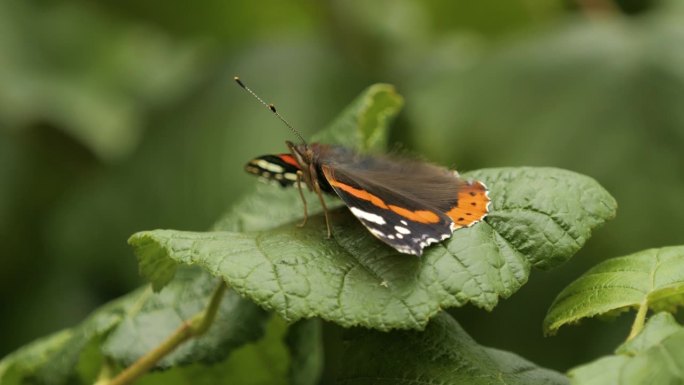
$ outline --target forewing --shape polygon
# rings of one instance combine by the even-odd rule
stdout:
[[[453,222],[449,216],[435,207],[384,186],[364,177],[360,177],[343,168],[339,169],[328,165],[323,165],[322,170],[327,181],[352,212],[375,237],[402,253],[421,255],[424,248],[430,244],[444,240],[451,236],[453,227]]]
[[[488,213],[490,201],[487,188],[482,182],[462,180],[455,171],[425,162],[403,158],[395,158],[388,156],[357,156],[353,158],[348,158],[341,162],[331,162],[330,167],[337,172],[349,176],[353,179],[365,184],[369,190],[377,191],[379,195],[391,194],[398,195],[405,201],[414,202],[416,206],[430,207],[446,214],[454,223],[452,229],[471,226],[484,218]]]
[[[292,186],[297,181],[297,173],[300,169],[298,164],[291,154],[280,154],[276,155],[264,155],[256,158],[248,162],[245,166],[245,170],[249,173],[259,176],[262,180],[270,182],[275,182],[284,187]]]

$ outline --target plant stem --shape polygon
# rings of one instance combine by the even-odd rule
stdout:
[[[109,383],[113,374],[114,369],[111,360],[105,357],[99,372],[98,377],[94,385],[105,385]]]
[[[224,293],[226,288],[225,282],[222,281],[215,290],[206,309],[187,320],[177,329],[163,342],[158,346],[140,358],[130,366],[125,369],[110,381],[105,385],[126,385],[131,383],[155,366],[159,361],[172,352],[180,345],[189,339],[200,336],[208,330],[216,316]]]
[[[648,300],[644,299],[639,308],[633,324],[629,335],[627,339],[628,341],[632,339],[641,332],[644,326],[647,313],[648,309]]]

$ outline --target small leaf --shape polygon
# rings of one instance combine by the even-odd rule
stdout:
[[[196,269],[179,271],[167,290],[156,295],[148,291],[136,301],[136,306],[129,308],[117,328],[109,335],[102,346],[102,350],[105,355],[127,366],[162,343],[184,322],[205,309],[212,293],[218,285],[218,280]],[[251,302],[242,298],[233,291],[229,291],[224,296],[216,318],[206,333],[198,338],[194,338],[180,346],[158,363],[157,368],[165,368],[199,362],[204,363],[212,363],[222,360],[238,347],[261,337],[268,314]]]
[[[615,355],[601,358],[591,363],[572,369],[568,374],[571,379],[571,383],[577,385],[603,385],[677,384],[684,382],[684,327],[678,324],[671,314],[662,312],[650,318],[641,333],[618,348]]]
[[[488,384],[567,384],[567,379],[562,374],[539,367],[514,354],[478,345],[460,326],[452,317],[445,313],[441,313],[428,324],[424,332],[410,331],[397,331],[386,333],[361,329],[354,329],[345,331],[341,365],[344,370],[338,376],[336,383],[342,385],[389,384],[404,385],[423,384],[467,384],[471,385]]]
[[[164,371],[153,372],[146,375],[136,382],[136,385],[183,385],[187,384],[200,385],[230,384],[249,385],[287,385],[287,370],[290,358],[283,340],[287,331],[287,325],[280,317],[272,317],[267,325],[264,337],[253,343],[246,344],[236,350],[225,360],[212,365],[196,364],[181,367],[177,366]]]
[[[616,350],[617,354],[629,356],[634,356],[660,343],[673,334],[679,332],[682,328],[670,313],[662,312],[656,314],[650,318],[643,329],[638,335],[619,346]]]
[[[102,307],[77,326],[71,329],[67,329],[31,343],[0,360],[0,384],[22,384],[26,383],[51,384],[60,384],[67,383],[77,377],[76,368],[79,361],[93,357],[81,357],[84,351],[89,343],[104,335],[119,323],[125,308],[133,304],[142,291],[138,290],[114,301]]]
[[[25,346],[13,353],[5,357],[0,363],[0,383],[8,385],[20,384],[24,382],[23,379],[27,377],[38,378],[37,372],[52,359],[56,356],[55,352],[63,351],[65,347],[73,337],[73,330],[66,329],[35,341]]]
[[[100,308],[78,326],[36,341],[5,357],[0,363],[0,384],[21,384],[28,380],[43,384],[64,384],[78,377],[77,365],[85,361],[101,360],[104,354],[124,364],[128,364],[158,345],[187,318],[204,309],[217,280],[198,269],[182,269],[164,293],[154,294],[148,289],[139,289]],[[223,359],[234,349],[261,336],[268,315],[251,302],[242,298],[232,291],[224,297],[216,320],[205,336],[184,344],[161,362],[162,367],[200,362],[213,362]],[[96,349],[86,349],[91,344]],[[92,377],[83,382],[92,382]]]
[[[657,310],[672,310],[684,304],[684,245],[642,251],[626,256],[607,260],[597,265],[568,286],[560,293],[551,306],[544,321],[544,329],[546,333],[554,333],[563,325],[577,322],[581,319],[598,315],[615,313],[639,306],[646,301],[650,309]]]
[[[518,168],[482,170],[472,174],[487,183],[491,191],[492,209],[487,221],[455,232],[451,239],[428,249],[422,258],[403,255],[379,242],[344,208],[331,212],[334,236],[332,240],[325,239],[325,224],[320,216],[312,217],[303,229],[289,223],[267,231],[242,233],[228,232],[190,232],[159,230],[137,233],[128,241],[134,248],[142,266],[165,265],[169,259],[177,263],[199,265],[214,275],[221,277],[235,290],[289,320],[318,316],[345,326],[361,325],[384,330],[395,328],[423,328],[430,317],[446,307],[463,305],[469,302],[487,309],[494,308],[500,296],[508,297],[523,285],[532,266],[550,268],[567,259],[583,245],[593,229],[614,215],[615,203],[612,197],[592,179],[568,171],[553,169]],[[155,287],[161,287],[169,277],[154,270],[142,270]]]
[[[342,112],[338,118],[327,129],[320,132],[312,137],[312,142],[332,143],[356,149],[362,152],[383,150],[387,147],[388,130],[389,124],[403,106],[403,99],[396,91],[392,85],[379,83],[369,87]]]
[[[572,385],[612,385],[617,384],[624,385],[620,381],[620,369],[629,362],[629,358],[625,356],[610,356],[598,359],[591,363],[574,369],[568,372]]]

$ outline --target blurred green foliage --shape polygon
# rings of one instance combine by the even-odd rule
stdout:
[[[651,247],[682,243],[681,228],[684,218],[684,110],[679,106],[684,95],[684,8],[679,1],[597,1],[488,0],[479,2],[438,0],[253,2],[69,1],[0,1],[0,315],[0,356],[41,335],[75,324],[99,304],[139,285],[135,259],[124,241],[135,231],[156,228],[206,230],[254,181],[242,172],[244,161],[256,155],[285,150],[284,140],[293,138],[283,126],[231,82],[237,73],[307,135],[322,126],[367,85],[378,82],[394,83],[407,102],[390,141],[426,158],[464,170],[496,166],[558,166],[593,176],[615,196],[620,206],[617,219],[595,234],[587,247],[561,269],[535,275],[522,290],[490,313],[465,308],[451,312],[468,332],[481,344],[514,351],[540,365],[563,370],[610,352],[627,333],[628,323],[601,324],[590,322],[580,330],[571,328],[554,338],[542,339],[541,321],[555,295],[577,276],[603,259]],[[607,13],[587,4],[612,4]]]

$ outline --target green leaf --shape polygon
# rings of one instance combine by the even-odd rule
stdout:
[[[187,319],[204,309],[218,281],[199,269],[180,269],[176,278],[167,288],[164,293],[154,294],[149,288],[137,290],[97,310],[80,325],[28,345],[0,361],[0,383],[21,384],[32,381],[42,384],[61,384],[80,377],[77,366],[85,362],[99,361],[106,355],[123,364],[128,364],[158,345]],[[233,350],[246,343],[261,337],[268,315],[251,302],[240,297],[234,292],[229,292],[224,297],[216,320],[206,335],[184,344],[161,362],[161,367],[199,362],[214,362],[225,358]],[[92,382],[93,378],[85,378],[83,382]],[[95,342],[95,349],[88,349]]]
[[[544,329],[546,333],[554,333],[563,325],[577,322],[584,318],[607,314],[613,314],[646,304],[650,309],[675,311],[676,307],[684,304],[684,245],[642,251],[626,256],[611,259],[598,264],[564,289],[553,302],[544,321]]]
[[[683,328],[677,323],[672,314],[663,312],[656,314],[649,319],[645,326],[637,336],[625,342],[616,349],[617,354],[629,356],[634,356],[657,345],[670,336],[680,331]]]
[[[325,130],[320,132],[312,138],[312,142],[333,143],[356,149],[362,152],[384,150],[387,145],[389,123],[396,116],[403,105],[403,98],[397,94],[393,86],[388,84],[374,84],[366,90],[342,112],[338,118]]]
[[[23,347],[0,361],[0,384],[61,384],[73,381],[78,377],[76,370],[78,362],[83,360],[97,359],[92,357],[81,357],[84,351],[89,343],[104,335],[119,323],[126,308],[132,305],[141,291],[139,290],[130,294],[100,308],[78,326],[71,329],[67,329],[36,341]]]
[[[428,324],[424,332],[410,331],[397,331],[385,333],[357,328],[345,332],[341,366],[344,370],[338,376],[336,383],[342,385],[387,384],[407,385],[412,384],[466,384],[470,385],[487,384],[566,384],[567,380],[562,374],[539,367],[514,354],[478,345],[460,326],[452,317],[445,313],[441,313]]]
[[[500,237],[495,237],[494,241],[503,255],[513,254],[517,260],[528,260],[535,268],[550,269],[566,261],[580,249],[591,236],[591,231],[616,215],[617,204],[614,198],[593,179],[570,171],[552,168],[521,168],[487,169],[464,174],[468,177],[484,181],[490,189],[490,195],[492,199],[491,209],[486,221]]]
[[[72,330],[64,330],[35,341],[23,347],[19,350],[4,358],[0,363],[0,379],[3,384],[11,385],[23,383],[23,378],[30,376],[34,378],[37,377],[35,374],[41,366],[46,365],[50,360],[56,356],[55,352],[62,351],[73,335]]]
[[[149,373],[136,382],[136,385],[183,385],[187,384],[200,385],[230,384],[249,385],[287,385],[287,372],[290,359],[283,340],[287,331],[287,324],[280,317],[272,317],[268,323],[264,337],[255,342],[244,345],[235,351],[225,360],[212,365],[195,364],[182,367],[174,367],[165,371]]]
[[[150,291],[145,292],[127,312],[117,327],[107,338],[101,349],[105,355],[127,366],[162,343],[166,339],[184,322],[205,309],[209,300],[220,281],[196,269],[190,270],[186,269],[179,272],[169,287],[161,293],[154,294]],[[222,360],[238,347],[261,337],[268,314],[251,302],[242,298],[230,290],[223,298],[216,318],[207,332],[200,337],[189,340],[159,362],[157,368],[163,368],[200,362],[211,363]]]
[[[360,325],[385,330],[396,328],[423,328],[431,316],[444,308],[472,303],[486,309],[492,309],[501,297],[509,297],[526,282],[531,267],[550,268],[570,258],[590,236],[591,230],[614,215],[616,201],[591,178],[563,170],[546,168],[485,169],[471,174],[488,184],[492,198],[491,213],[486,221],[455,232],[451,239],[426,250],[422,259],[400,254],[378,241],[344,208],[331,211],[334,239],[326,239],[324,222],[321,216],[312,217],[303,229],[291,223],[260,232],[188,232],[169,230],[159,230],[136,233],[129,241],[138,256],[143,274],[159,289],[171,276],[167,273],[144,267],[176,264],[197,265],[222,278],[236,291],[289,320],[319,316],[344,326]],[[271,202],[261,202],[263,208]]]
[[[639,335],[618,348],[615,355],[601,358],[591,363],[570,370],[568,374],[571,379],[571,383],[577,385],[603,385],[616,384],[625,385],[656,384],[681,384],[684,380],[684,327],[678,324],[671,314],[662,312],[653,316]]]

